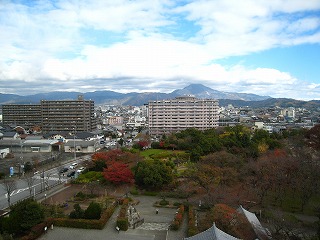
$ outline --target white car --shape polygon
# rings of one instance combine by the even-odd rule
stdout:
[[[79,173],[83,172],[85,169],[85,167],[81,167],[76,171]]]
[[[77,167],[78,163],[74,163],[68,167],[70,168],[68,169],[75,169]]]

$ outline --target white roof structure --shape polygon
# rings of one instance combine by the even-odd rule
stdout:
[[[252,227],[258,239],[263,240],[267,239],[271,239],[266,230],[261,224],[260,222],[254,213],[252,213],[245,209],[240,205],[240,207],[236,210],[240,213],[244,215]]]
[[[205,231],[190,237],[186,238],[183,239],[185,240],[241,240],[239,239],[234,237],[224,232],[218,228],[216,227],[215,222],[212,227],[206,230]]]

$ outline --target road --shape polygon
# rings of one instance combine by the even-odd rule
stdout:
[[[67,174],[70,170],[59,176],[59,172],[62,167],[69,167],[73,163],[78,163],[78,168],[80,167],[82,162],[90,158],[89,154],[88,156],[83,156],[76,159],[70,162],[64,162],[61,166],[50,168],[52,169],[44,170],[40,171],[34,175],[26,178],[29,178],[29,183],[30,187],[28,186],[28,182],[22,176],[20,179],[16,177],[12,178],[16,180],[16,187],[14,191],[12,191],[10,195],[11,197],[10,199],[11,205],[19,201],[27,198],[31,196],[35,196],[41,193],[45,193],[54,186],[65,183],[70,179]],[[0,183],[0,209],[4,210],[4,209],[8,208],[8,195],[5,189],[4,183]],[[31,194],[29,193],[31,189]]]

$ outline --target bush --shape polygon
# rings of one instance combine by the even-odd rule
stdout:
[[[198,232],[198,230],[196,226],[195,225],[195,219],[196,221],[195,217],[194,210],[192,206],[189,206],[188,213],[188,237],[190,237],[196,235]]]
[[[128,224],[129,226],[128,221],[128,219],[126,218],[118,218],[117,221],[117,226],[121,229],[119,230],[126,231],[128,230]]]
[[[72,219],[80,219],[84,217],[84,210],[82,210],[79,204],[74,204],[74,209],[71,213],[70,211],[69,217]]]
[[[174,230],[178,230],[180,227],[183,221],[184,209],[184,205],[180,205],[180,207],[179,207],[174,219],[171,225],[171,229]]]
[[[100,219],[102,210],[100,204],[95,202],[91,202],[87,209],[86,209],[84,213],[84,217],[87,219]]]
[[[86,198],[86,194],[80,191],[81,192],[78,192],[75,196],[75,200],[84,200]]]
[[[163,199],[158,203],[162,206],[164,206],[169,205],[169,201],[168,201],[164,199]]]
[[[112,205],[102,213],[101,218],[98,220],[78,219],[59,218],[55,218],[53,223],[57,226],[64,227],[81,228],[88,229],[103,229],[105,225],[112,215],[115,209],[115,205]]]

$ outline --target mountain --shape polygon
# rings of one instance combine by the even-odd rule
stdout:
[[[77,99],[78,95],[83,95],[85,100],[94,100],[96,105],[101,105],[105,104],[112,105],[125,105],[140,106],[146,104],[150,101],[167,99],[171,99],[179,96],[188,95],[192,95],[200,99],[207,99],[209,98],[218,99],[221,106],[232,104],[239,107],[241,106],[262,107],[275,106],[286,107],[290,106],[301,107],[309,106],[319,108],[320,106],[320,101],[300,101],[292,99],[279,99],[247,93],[225,92],[212,89],[201,84],[192,84],[182,89],[177,89],[170,93],[161,93],[151,92],[140,93],[134,92],[125,94],[112,91],[98,91],[82,93],[80,92],[54,92],[34,94],[34,95],[23,96],[12,94],[0,94],[0,105],[7,104],[39,104],[41,100],[66,100]]]
[[[214,90],[201,84],[192,84],[184,88],[176,90],[171,93],[177,96],[188,95],[194,95],[198,98],[204,99],[204,98],[225,99],[239,100],[252,101],[264,100],[270,98],[269,96],[261,96],[253,94],[241,93],[229,92],[225,92]]]

